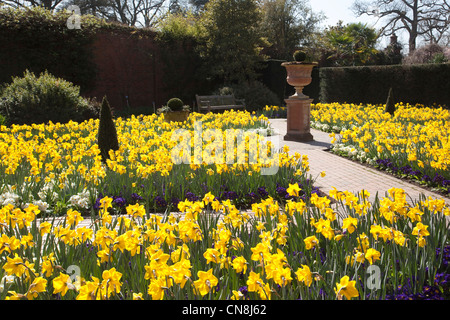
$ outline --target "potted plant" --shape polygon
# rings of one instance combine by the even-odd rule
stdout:
[[[165,121],[170,122],[183,122],[187,120],[189,115],[189,106],[184,105],[183,101],[181,99],[177,98],[173,98],[168,101],[166,106],[162,106],[164,107],[158,109],[158,114],[159,114],[163,113]]]

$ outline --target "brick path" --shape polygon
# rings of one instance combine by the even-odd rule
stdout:
[[[326,151],[331,145],[331,139],[328,134],[317,130],[311,129],[311,133],[314,137],[314,141],[309,143],[304,143],[285,141],[283,138],[287,130],[286,119],[270,119],[271,126],[275,131],[275,136],[271,139],[278,137],[279,146],[288,145],[292,154],[296,152],[308,156],[310,168],[310,173],[313,177],[317,177],[315,185],[323,191],[327,193],[334,187],[341,191],[347,190],[353,192],[358,192],[363,189],[368,191],[371,195],[370,200],[374,201],[377,191],[380,198],[385,196],[388,189],[394,187],[403,189],[411,199],[419,199],[419,195],[422,194],[436,198],[444,198],[449,205],[450,203],[450,198],[429,191],[414,184],[409,183],[377,170],[365,166]],[[319,177],[322,170],[326,173],[326,177]]]

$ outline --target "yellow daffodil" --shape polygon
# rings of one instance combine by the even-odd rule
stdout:
[[[309,287],[311,286],[313,278],[310,269],[307,265],[302,265],[301,268],[298,269],[295,274],[296,274],[298,281],[302,282]]]
[[[77,226],[79,222],[83,221],[84,219],[81,215],[81,213],[75,210],[69,209],[67,212],[67,223],[71,226],[75,227]]]
[[[298,197],[301,190],[301,189],[298,184],[298,183],[294,184],[289,184],[289,186],[286,190],[287,192],[290,196],[294,196]]]
[[[73,285],[69,275],[62,273],[57,277],[52,280],[53,286],[54,289],[53,294],[61,293],[61,296],[65,296],[68,290],[71,289],[75,289],[75,286]]]
[[[319,242],[319,241],[315,236],[311,236],[306,238],[305,237],[304,241],[307,250],[310,250],[316,246]]]
[[[41,277],[36,277],[30,285],[26,294],[26,296],[28,300],[32,300],[37,297],[39,293],[46,292],[47,280]]]
[[[202,296],[203,296],[207,294],[216,287],[218,283],[218,279],[213,275],[213,269],[209,269],[208,271],[198,271],[197,276],[198,276],[198,280],[194,281],[194,286],[198,293]]]
[[[339,283],[336,283],[335,292],[337,296],[338,300],[342,300],[342,296],[344,296],[349,300],[354,297],[359,297],[359,293],[357,289],[355,288],[356,280],[350,281],[348,276],[343,276],[345,277],[342,277]]]
[[[142,294],[143,293],[133,293],[133,300],[144,300]]]
[[[247,270],[247,266],[248,264],[245,258],[241,256],[239,257],[237,257],[232,260],[232,265],[233,269],[235,269],[237,273],[241,273],[241,272],[245,274]]]
[[[356,218],[350,217],[348,217],[343,220],[343,224],[342,228],[347,230],[350,234],[354,232],[356,229],[357,224],[358,220]]]
[[[377,260],[380,260],[381,254],[380,252],[372,248],[370,248],[366,251],[365,256],[365,258],[368,260],[371,265]]]
[[[3,266],[3,268],[9,276],[10,275],[14,275],[18,277],[20,277],[25,273],[26,269],[25,264],[21,257],[20,258],[16,252],[13,257],[15,258],[6,257],[7,261]]]

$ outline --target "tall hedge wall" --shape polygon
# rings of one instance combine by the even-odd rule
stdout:
[[[113,33],[120,32],[127,32],[130,36],[141,37],[149,33],[147,30],[134,28],[106,22],[93,16],[83,15],[81,19],[81,29],[69,29],[66,22],[72,14],[64,10],[53,13],[40,7],[28,8],[18,8],[5,7],[0,9],[0,66],[0,84],[10,83],[13,76],[22,76],[26,69],[36,74],[47,71],[51,74],[69,81],[79,86],[82,93],[93,85],[96,75],[96,69],[92,54],[92,44],[96,34],[101,31]]]
[[[431,105],[435,103],[450,107],[450,63],[444,64],[408,65],[379,66],[330,68],[320,68],[319,74],[320,78],[320,101],[324,103],[334,102],[363,103],[370,103],[374,104],[385,103],[388,95],[389,89],[393,88],[394,96],[396,101],[413,104],[418,103],[426,105]]]
[[[46,70],[54,75],[75,83],[83,88],[88,86],[95,75],[95,67],[91,64],[87,45],[90,39],[85,30],[67,29],[66,22],[70,15],[67,13],[53,14],[41,8],[23,9],[1,8],[0,13],[0,46],[4,49],[0,50],[0,83],[10,83],[12,76],[21,76],[26,69],[38,74]]]
[[[317,103],[321,101],[319,100],[320,92],[320,68],[318,67],[314,67],[311,74],[312,81],[311,82],[308,86],[304,87],[303,92],[306,95],[310,98],[313,99],[313,103]]]

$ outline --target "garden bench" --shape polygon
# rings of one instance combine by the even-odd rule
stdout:
[[[220,110],[239,109],[245,109],[245,99],[235,99],[234,95],[216,95],[202,96],[196,95],[196,99],[199,112],[208,112]]]

